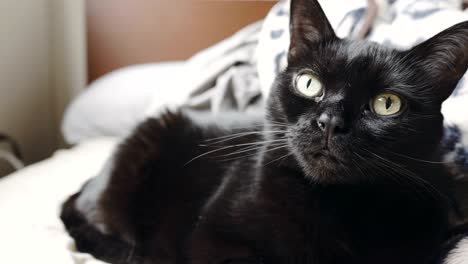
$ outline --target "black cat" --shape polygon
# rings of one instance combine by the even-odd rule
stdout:
[[[293,0],[291,6],[291,44],[288,58],[289,66],[277,79],[271,92],[265,116],[256,117],[239,114],[212,115],[183,110],[145,121],[120,147],[101,175],[89,181],[78,194],[73,195],[63,206],[62,218],[78,249],[113,263],[149,263],[218,264],[222,263],[307,264],[432,264],[441,262],[454,239],[463,235],[465,228],[457,227],[457,202],[453,195],[453,181],[441,160],[440,143],[443,132],[442,102],[449,96],[468,67],[468,22],[455,25],[409,51],[397,51],[371,43],[338,39],[316,0]]]

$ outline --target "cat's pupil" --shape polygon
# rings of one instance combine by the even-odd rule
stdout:
[[[387,97],[386,100],[386,109],[388,110],[392,105],[392,99],[389,97]]]
[[[310,88],[310,87],[312,80],[313,79],[309,79],[307,83],[307,86],[305,87],[309,88]]]

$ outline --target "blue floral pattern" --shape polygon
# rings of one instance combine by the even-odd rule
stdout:
[[[452,162],[456,165],[458,170],[462,173],[468,173],[468,150],[462,143],[462,133],[460,129],[457,125],[446,125],[445,130],[443,143],[443,147],[446,154],[448,160]]]

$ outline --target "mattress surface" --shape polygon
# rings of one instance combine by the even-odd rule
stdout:
[[[0,247],[3,251],[0,255],[0,263],[18,264],[29,263],[51,263],[66,264],[70,263],[89,264],[104,263],[95,259],[90,255],[77,252],[73,241],[66,232],[58,216],[61,204],[67,197],[77,191],[85,181],[97,173],[105,161],[111,154],[116,145],[118,140],[113,138],[101,138],[86,141],[68,150],[59,150],[50,158],[12,174],[0,180]]]

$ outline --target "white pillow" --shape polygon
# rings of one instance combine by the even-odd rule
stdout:
[[[184,86],[180,85],[183,75],[185,62],[168,62],[131,66],[120,69],[105,75],[94,82],[79,96],[73,101],[66,111],[62,124],[62,132],[67,143],[76,144],[86,139],[101,136],[125,136],[141,121],[145,119],[155,104],[162,105],[179,105],[186,100],[190,91],[184,91]],[[179,82],[177,86],[175,82]]]

